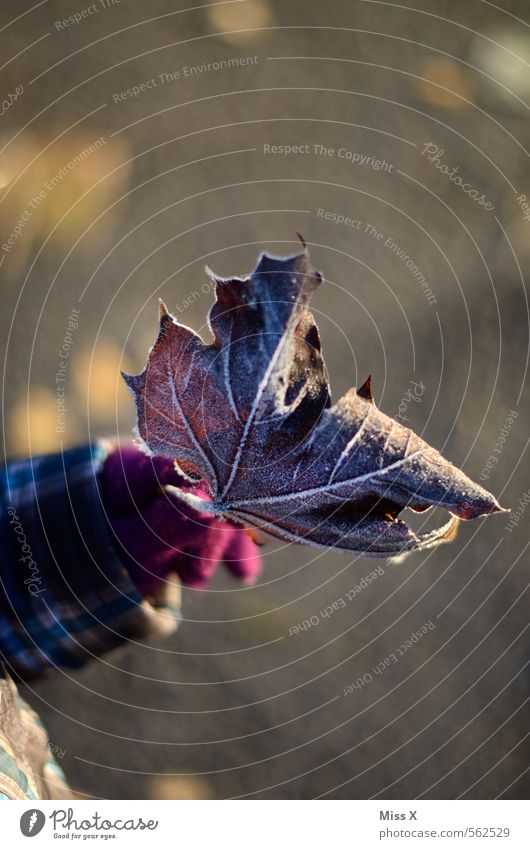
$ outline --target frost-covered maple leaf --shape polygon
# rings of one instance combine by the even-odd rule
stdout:
[[[452,538],[458,518],[469,519],[502,510],[493,496],[472,481],[414,433],[380,411],[372,401],[369,380],[358,390],[352,389],[332,406],[316,324],[307,304],[323,278],[311,266],[306,249],[302,254],[282,259],[263,254],[253,274],[244,278],[215,279],[216,301],[208,314],[214,342],[206,345],[192,330],[176,321],[161,303],[160,331],[143,372],[137,376],[123,375],[136,400],[139,436],[152,452],[174,458],[180,470],[190,477],[206,481],[212,499],[208,505],[191,493],[174,492],[192,505],[287,540],[383,558],[430,547]],[[421,512],[435,504],[444,507],[454,516],[438,530],[416,534],[397,516],[405,506]]]

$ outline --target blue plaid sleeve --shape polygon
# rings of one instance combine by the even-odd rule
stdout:
[[[113,546],[100,499],[98,475],[109,449],[104,442],[52,454],[8,463],[2,473],[0,487],[0,656],[9,670],[25,678],[37,676],[55,666],[78,667],[87,661],[129,641],[139,642],[174,630],[179,620],[178,591],[176,587],[154,607],[141,597]]]

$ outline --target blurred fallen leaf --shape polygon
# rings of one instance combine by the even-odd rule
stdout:
[[[426,79],[416,81],[416,86],[421,98],[432,105],[452,110],[461,110],[469,107],[465,100],[473,101],[474,93],[474,86],[471,78],[468,73],[455,62],[449,59],[441,58],[432,58],[423,62],[419,69],[418,74]]]
[[[72,360],[72,370],[73,384],[77,397],[77,404],[84,410],[88,406],[92,426],[97,428],[99,424],[103,425],[116,420],[116,409],[120,413],[122,407],[127,410],[130,403],[130,397],[121,378],[120,370],[126,369],[126,361],[119,347],[107,341],[101,341],[94,350],[82,350]]]
[[[517,101],[510,92],[522,98],[527,97],[530,93],[530,39],[529,35],[510,26],[487,33],[487,38],[477,36],[473,42],[471,52],[471,61],[493,78],[494,83],[491,89],[492,93],[502,99],[515,110],[526,111],[527,105]]]
[[[8,279],[18,279],[27,263],[35,242],[43,243],[58,224],[51,238],[52,245],[69,246],[119,195],[128,181],[130,170],[128,163],[129,150],[126,144],[116,139],[110,139],[94,130],[85,134],[70,134],[47,147],[50,139],[30,136],[9,144],[0,158],[0,185],[4,190],[0,207],[0,226],[4,235],[2,241],[12,240],[2,269]],[[105,233],[110,232],[117,215],[124,211],[120,204],[120,208],[105,214],[104,223]],[[81,247],[90,247],[95,239],[101,236],[94,227],[83,239]],[[3,145],[9,140],[4,136]]]
[[[210,786],[206,780],[200,778],[168,775],[166,776],[157,776],[152,779],[149,784],[149,798],[160,800],[207,800],[212,798]]]
[[[9,414],[8,429],[8,453],[12,456],[21,456],[32,455],[57,450],[60,446],[60,442],[65,440],[65,434],[57,433],[57,400],[54,393],[42,387],[30,388],[29,401],[25,393],[13,406]]]
[[[270,26],[275,22],[271,6],[268,0],[245,0],[245,2],[228,5],[213,5],[207,8],[206,15],[209,25],[220,33],[225,41],[233,43],[252,42],[260,37],[260,28]],[[250,30],[238,33],[234,30]]]

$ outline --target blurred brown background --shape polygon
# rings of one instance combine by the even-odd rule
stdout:
[[[0,12],[1,75],[0,188],[4,449],[8,455],[35,454],[111,434],[130,435],[135,415],[118,370],[140,370],[157,326],[157,296],[161,296],[180,320],[202,331],[211,296],[203,291],[205,262],[222,275],[250,272],[260,251],[291,252],[299,229],[310,245],[313,262],[327,278],[314,303],[335,398],[371,373],[376,403],[392,416],[401,408],[411,426],[477,480],[512,409],[519,412],[485,485],[512,509],[530,488],[526,455],[528,306],[524,288],[530,229],[522,195],[530,196],[528,112],[530,44],[527,2],[394,2],[246,0],[178,8],[167,0],[25,3],[5,1]],[[411,557],[398,567],[383,563],[384,574],[327,619],[319,614],[379,564],[303,547],[268,546],[260,585],[242,590],[221,573],[206,592],[184,592],[184,622],[174,638],[71,674],[62,672],[26,694],[43,717],[71,782],[83,794],[114,798],[332,797],[337,798],[479,798],[524,796],[527,787],[526,554],[528,512],[510,532],[505,515],[463,526],[453,545]],[[436,627],[380,676],[372,670],[429,619]],[[65,336],[69,347],[64,426],[59,428],[56,375]],[[474,200],[435,163],[455,171],[493,210]],[[319,625],[289,638],[289,627],[318,614]],[[374,680],[345,697],[342,688],[367,674]],[[413,381],[424,385],[421,402],[404,401]],[[273,146],[299,145],[298,153],[266,152]],[[79,310],[78,327],[67,337],[71,310]],[[339,225],[339,214],[360,223]]]

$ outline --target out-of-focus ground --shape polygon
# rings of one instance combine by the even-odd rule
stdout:
[[[0,131],[1,243],[14,239],[1,257],[5,452],[11,455],[43,452],[108,434],[130,435],[135,414],[118,369],[140,370],[156,331],[159,295],[179,319],[202,331],[211,296],[203,290],[205,262],[222,275],[250,272],[260,251],[291,252],[300,229],[327,281],[313,301],[335,398],[371,373],[376,402],[386,413],[406,415],[409,424],[476,480],[493,455],[485,484],[508,507],[518,508],[530,486],[527,461],[528,397],[525,388],[529,320],[524,285],[530,250],[530,226],[520,195],[530,196],[529,140],[530,50],[529,8],[526,2],[371,2],[331,0],[325,4],[260,0],[216,4],[104,2],[44,2],[34,7],[12,1],[1,4],[2,99]],[[527,792],[527,568],[528,515],[508,530],[508,514],[461,526],[456,542],[391,566],[327,618],[320,612],[343,597],[379,563],[303,547],[272,545],[264,549],[264,573],[257,587],[243,590],[221,572],[205,592],[184,591],[184,622],[173,639],[128,651],[75,674],[60,672],[25,693],[45,721],[71,783],[83,794],[113,798],[262,797],[511,798]],[[58,433],[56,375],[72,309],[79,310],[79,327],[68,340],[65,428]],[[427,621],[435,625],[396,662],[383,663]],[[297,153],[265,152],[273,145],[301,145]],[[288,637],[290,626],[317,619],[307,631]],[[361,678],[365,683],[344,696],[344,688]],[[359,224],[336,224],[339,214]],[[419,402],[408,390],[422,385]],[[461,174],[468,192],[453,180]]]

